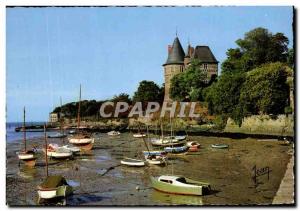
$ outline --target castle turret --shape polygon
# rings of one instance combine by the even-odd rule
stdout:
[[[171,78],[175,75],[181,72],[183,72],[184,68],[184,62],[185,54],[178,37],[176,37],[171,48],[169,45],[168,50],[168,58],[165,64],[163,64],[164,69],[165,85],[165,92],[164,101],[171,101],[170,95],[169,94],[171,82]]]

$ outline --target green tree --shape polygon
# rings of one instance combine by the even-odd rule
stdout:
[[[246,80],[241,90],[240,103],[244,116],[250,113],[253,114],[284,114],[284,109],[288,103],[289,93],[289,87],[287,81],[288,68],[285,64],[278,62],[274,63],[266,64],[247,73]]]
[[[182,101],[187,99],[194,101],[201,101],[203,100],[202,95],[202,89],[208,85],[205,81],[207,74],[200,69],[200,65],[202,64],[200,60],[193,59],[187,69],[183,72],[172,77],[171,82],[170,92],[171,98],[175,100]]]
[[[237,39],[236,43],[239,47],[234,49],[229,49],[227,52],[227,59],[223,62],[222,67],[222,73],[228,72],[232,72],[241,71],[245,72],[257,67],[265,63],[276,62],[287,62],[288,56],[288,47],[289,39],[281,33],[271,34],[267,29],[263,28],[256,28],[246,33],[243,39]]]
[[[150,102],[162,102],[163,100],[162,92],[160,87],[154,82],[153,81],[149,81],[143,80],[145,81],[141,81],[137,90],[134,94],[133,99],[134,102],[145,102],[143,103]]]
[[[118,95],[115,95],[112,99],[113,102],[127,102],[128,104],[132,104],[132,100],[131,100],[129,95],[125,93],[122,93]]]
[[[205,100],[208,104],[209,112],[215,114],[219,115],[228,116],[232,118],[237,122],[241,122],[242,116],[241,118],[240,107],[239,102],[241,89],[243,84],[245,80],[246,74],[244,73],[237,73],[233,74],[231,73],[227,73],[221,75],[218,81],[214,83],[209,87],[205,89]]]

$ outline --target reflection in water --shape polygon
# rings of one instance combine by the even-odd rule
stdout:
[[[29,167],[27,166],[23,166],[19,169],[18,174],[19,176],[25,179],[32,179],[36,176],[37,172],[37,169],[35,168]]]
[[[170,205],[203,205],[202,198],[201,196],[192,196],[184,195],[172,194],[164,193],[159,191],[153,190],[151,194],[152,200],[156,202],[158,202]]]
[[[74,188],[75,187],[76,187],[80,186],[80,182],[78,182],[74,180],[67,180],[67,183]]]

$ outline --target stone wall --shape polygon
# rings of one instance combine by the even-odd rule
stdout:
[[[225,127],[224,132],[236,132],[240,133],[261,134],[278,135],[282,135],[293,136],[294,134],[294,119],[293,115],[289,115],[288,117],[285,115],[279,115],[275,118],[272,118],[268,115],[255,115],[253,116],[244,118],[241,127],[235,124],[233,120],[229,118]]]

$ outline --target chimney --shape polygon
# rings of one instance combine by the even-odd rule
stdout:
[[[172,50],[172,45],[168,45],[168,54],[170,54]]]

